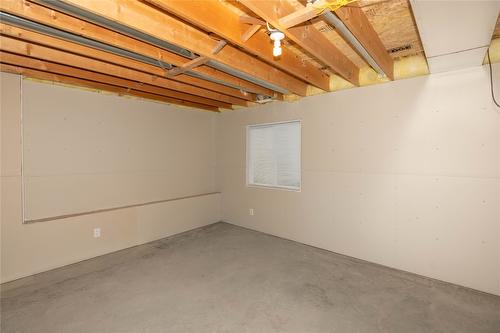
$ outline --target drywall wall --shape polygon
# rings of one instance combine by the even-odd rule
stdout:
[[[295,103],[276,103],[247,110],[223,113],[218,122],[218,142],[217,146],[219,187],[222,193],[222,214],[225,221],[358,258],[500,295],[500,109],[494,107],[490,95],[487,66],[433,75],[305,98]],[[245,187],[245,125],[293,119],[302,119],[302,188],[300,192]],[[495,79],[500,87],[500,65],[494,65]],[[249,216],[249,207],[254,209],[254,216]]]
[[[31,224],[22,224],[21,131],[21,109],[25,108],[25,164],[29,219],[119,205],[215,192],[215,143],[214,138],[215,114],[77,89],[23,80],[17,75],[1,73],[1,281],[4,282],[132,246],[219,221],[220,202],[218,193],[150,205]],[[93,230],[97,227],[101,228],[101,238],[93,238]]]
[[[79,89],[73,89],[25,80],[23,84],[22,98],[24,143],[25,219],[29,220],[174,198],[212,192],[214,188],[214,176],[215,160],[213,126],[215,115],[210,112],[181,112],[187,109],[165,113],[167,106],[157,103],[145,103],[137,100],[97,94]]]

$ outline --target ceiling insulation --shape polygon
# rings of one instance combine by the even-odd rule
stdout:
[[[500,14],[497,19],[495,29],[493,34],[492,39],[495,39],[500,38]]]

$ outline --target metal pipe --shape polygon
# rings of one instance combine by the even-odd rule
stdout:
[[[34,1],[41,4],[83,19],[115,31],[157,46],[190,59],[195,59],[198,55],[188,50],[175,45],[122,24],[118,23],[96,14],[59,0],[36,0]],[[285,94],[290,94],[288,90],[263,80],[256,78],[244,72],[237,70],[216,61],[210,60],[206,65],[242,79],[253,83],[268,89]]]
[[[269,82],[263,81],[245,73],[234,69],[226,65],[216,61],[210,59],[206,64],[211,67],[219,70],[231,75],[236,76],[242,79],[253,83],[269,89],[283,94],[291,94],[288,90],[280,87]]]
[[[327,11],[320,15],[324,18],[323,19],[336,28],[338,32],[348,40],[351,44],[361,55],[368,63],[371,67],[381,75],[386,76],[385,72],[382,69],[368,52],[358,40],[351,32],[341,20],[335,14],[330,11]]]
[[[107,44],[60,30],[22,18],[17,16],[2,12],[0,12],[0,21],[22,28],[34,31],[68,41],[73,42],[111,53],[129,58],[153,65],[158,66],[160,61],[155,59],[151,58],[123,49]],[[172,68],[171,64],[161,61],[161,67],[168,69]]]
[[[192,59],[197,57],[192,52],[165,41],[154,37],[116,22],[107,19],[101,16],[64,2],[59,0],[38,0],[34,1],[49,7],[55,8],[60,11],[73,15],[94,23],[136,38],[169,50],[182,56]]]

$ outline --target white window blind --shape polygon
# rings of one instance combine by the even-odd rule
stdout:
[[[301,125],[300,121],[290,121],[292,122],[277,123],[247,126],[247,185],[283,188],[293,190],[299,190],[301,185],[300,164]]]

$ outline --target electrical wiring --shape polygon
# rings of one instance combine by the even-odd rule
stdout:
[[[321,3],[323,4],[316,4],[316,2],[312,2],[312,6],[317,9],[320,10],[320,13],[325,11],[326,10],[335,11],[338,9],[351,3],[356,1],[358,0],[336,0],[336,1]]]
[[[487,52],[490,76],[490,82],[491,94],[493,101],[494,102],[496,106],[500,108],[500,105],[496,100],[494,92],[493,77],[492,67],[491,62],[489,50],[489,47],[487,51]]]

